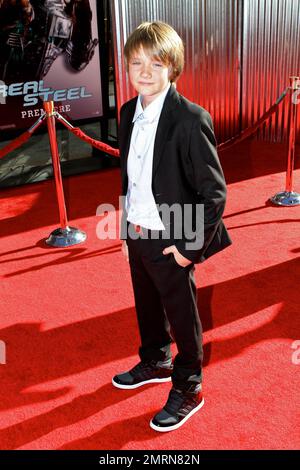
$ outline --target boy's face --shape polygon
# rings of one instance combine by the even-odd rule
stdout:
[[[133,52],[128,64],[129,79],[136,91],[143,96],[143,105],[146,106],[152,102],[169,84],[169,78],[171,70],[171,67],[164,64],[159,60],[145,53],[144,49],[141,47],[137,52]]]

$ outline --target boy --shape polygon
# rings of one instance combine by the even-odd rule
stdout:
[[[130,81],[139,95],[125,104],[121,110],[119,137],[121,162],[122,193],[125,198],[123,218],[127,234],[123,243],[123,252],[128,253],[141,343],[139,351],[140,362],[129,371],[117,375],[111,380],[114,386],[124,389],[133,389],[148,383],[172,381],[172,388],[165,406],[150,422],[150,426],[157,431],[164,432],[176,429],[186,422],[204,403],[201,390],[202,376],[202,328],[197,309],[194,275],[194,264],[200,262],[229,245],[231,241],[221,218],[225,206],[226,188],[223,173],[217,156],[216,145],[211,118],[207,111],[177,93],[174,83],[182,72],[184,61],[184,48],[180,38],[171,26],[161,22],[142,23],[130,36],[125,46],[125,55]],[[178,351],[173,366],[171,355],[170,344],[174,339]],[[202,225],[198,223],[202,213]]]

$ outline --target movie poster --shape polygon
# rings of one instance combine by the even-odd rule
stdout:
[[[5,131],[15,129],[27,129],[36,121],[43,111],[43,100],[54,100],[57,111],[71,120],[90,118],[96,118],[102,115],[101,85],[96,0],[0,0],[0,138],[5,141]]]

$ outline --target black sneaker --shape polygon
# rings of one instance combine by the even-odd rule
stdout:
[[[180,391],[172,388],[169,395],[167,402],[163,409],[150,421],[150,427],[155,430],[161,432],[171,431],[177,429],[181,426],[195,413],[203,406],[204,400],[201,391],[193,392]]]
[[[160,361],[160,362],[155,361],[143,362],[138,363],[135,367],[128,371],[117,375],[112,378],[112,383],[115,387],[123,389],[133,389],[149,383],[156,383],[167,382],[171,381],[171,375],[173,371],[173,367],[171,359],[164,362]]]

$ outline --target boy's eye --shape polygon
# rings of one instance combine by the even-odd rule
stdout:
[[[153,64],[154,67],[160,67],[158,68],[162,67],[162,64],[158,62],[154,63]]]

